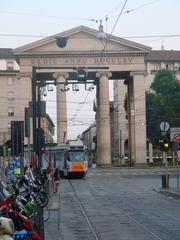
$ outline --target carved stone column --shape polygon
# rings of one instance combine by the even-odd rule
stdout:
[[[97,151],[98,155],[97,164],[100,165],[111,165],[111,147],[110,126],[110,115],[109,94],[109,78],[113,75],[109,72],[97,72],[96,76],[99,78],[99,82],[97,94],[97,145]]]
[[[61,72],[63,73],[54,73],[53,77],[57,79],[57,87],[56,85],[57,93],[57,143],[65,143],[67,140],[67,113],[66,96],[66,92],[64,91],[64,87],[63,82],[65,85],[66,80],[69,76],[68,73]],[[58,84],[59,83],[61,84]]]
[[[135,144],[134,133],[135,131],[134,126],[135,128],[134,119],[134,83],[133,78],[134,77],[130,76],[129,77],[127,80],[128,83],[127,88],[127,94],[128,92],[127,101],[128,119],[128,158],[130,166],[132,166],[135,162],[136,161],[135,156]]]
[[[130,101],[130,108],[131,130],[131,146],[132,152],[131,156],[134,160],[136,164],[143,164],[147,163],[146,156],[147,158],[146,143],[147,140],[146,135],[146,114],[145,93],[145,79],[144,79],[146,72],[134,72],[132,73],[131,74],[132,78],[128,85],[129,85]]]

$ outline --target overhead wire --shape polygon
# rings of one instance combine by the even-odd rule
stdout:
[[[107,45],[111,38],[117,24],[120,18],[127,3],[127,0],[125,0],[125,1],[120,11],[120,13],[119,13],[114,25],[109,35],[108,34],[108,38],[107,38],[104,46],[103,51],[104,52]]]
[[[92,18],[84,18],[74,17],[66,16],[68,17],[62,16],[51,15],[41,14],[27,13],[19,12],[3,11],[1,9],[0,13],[11,14],[17,15],[30,16],[37,17],[46,18],[50,18],[61,19],[70,20],[83,21],[81,20],[88,21],[96,21],[96,19],[94,18],[90,19]]]
[[[122,38],[129,39],[151,38],[171,38],[180,37],[180,34],[164,34],[160,35],[143,35],[127,36],[122,36]],[[43,38],[48,37],[50,38],[55,36],[53,34],[52,36],[46,35],[41,35],[25,34],[14,34],[4,33],[0,33],[0,36],[3,37],[3,36],[6,37],[26,37]],[[90,39],[86,37],[80,37],[82,36],[76,37],[78,36],[74,37],[74,39]]]
[[[131,9],[131,10],[129,10],[129,13],[130,11],[133,11],[139,8]],[[85,100],[82,102],[84,104],[87,97],[86,95]],[[111,35],[114,30],[114,29],[112,30]],[[141,38],[145,36],[140,36]],[[135,39],[138,36],[134,37]],[[156,2],[156,1],[152,1],[152,2]],[[145,6],[145,4],[141,6]],[[118,18],[116,22],[118,22]],[[74,114],[76,115],[77,113]],[[49,16],[50,18],[51,16]],[[179,37],[180,35],[178,35]],[[120,16],[117,16],[120,17]],[[133,38],[133,37],[130,37]],[[116,24],[115,25],[116,26]],[[151,37],[153,37],[151,36]],[[126,2],[127,2],[127,1]],[[146,4],[147,5],[147,4]],[[139,7],[140,8],[140,7]],[[114,27],[115,28],[115,27]],[[176,36],[177,36],[177,35]],[[40,36],[39,36],[40,37]],[[43,36],[44,37],[44,36]],[[147,36],[146,36],[147,37]],[[158,36],[159,37],[159,36]],[[174,37],[174,36],[173,36]],[[88,95],[88,94],[87,95]],[[80,104],[80,103],[79,103]]]
[[[110,34],[106,40],[105,44],[101,53],[103,57],[103,54],[105,50],[108,40],[109,41],[112,34],[118,22],[123,10],[124,10],[125,6],[127,2],[127,0],[125,0],[125,1],[119,15],[118,16],[118,17],[114,25]],[[82,104],[80,109],[79,107],[75,112],[72,119],[74,119],[78,113],[81,109],[83,105]],[[86,100],[90,92],[88,92],[84,100],[84,104]]]
[[[132,12],[147,6],[155,3],[156,2],[161,1],[159,0],[153,0],[155,1],[148,2],[138,6],[138,7],[133,8],[122,13],[124,14]]]

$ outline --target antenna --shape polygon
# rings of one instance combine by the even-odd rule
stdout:
[[[103,32],[103,29],[102,20],[100,19],[99,31],[102,32]]]

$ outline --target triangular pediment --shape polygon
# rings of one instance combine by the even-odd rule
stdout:
[[[15,55],[48,54],[57,54],[76,53],[80,52],[81,53],[85,52],[85,53],[89,52],[98,53],[102,51],[115,53],[116,52],[150,52],[151,48],[128,40],[104,33],[103,37],[100,32],[97,30],[82,26],[78,26],[80,27],[74,28],[69,30],[43,39],[23,46],[15,49]],[[59,48],[56,42],[58,37],[67,37],[67,45],[63,48]]]

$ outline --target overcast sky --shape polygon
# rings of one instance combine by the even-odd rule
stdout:
[[[57,33],[82,25],[96,29],[98,29],[100,19],[103,20],[104,29],[108,34],[113,31],[113,35],[129,39],[136,42],[152,47],[152,49],[161,49],[162,43],[167,50],[173,49],[180,50],[180,24],[179,18],[180,6],[180,0],[127,0],[123,13],[118,20],[119,15],[126,0],[88,0],[65,0],[67,1],[53,0],[49,1],[45,0],[0,0],[0,48],[15,48]],[[82,90],[76,93],[74,92],[68,92],[68,120],[69,130],[68,136],[72,138],[81,133],[94,119],[94,115],[92,111],[92,103],[96,92],[89,92]],[[55,91],[48,94],[48,112],[49,110],[54,122],[56,118]],[[146,36],[157,36],[156,38]],[[110,94],[112,98],[112,88]],[[175,34],[179,36],[173,37]]]

